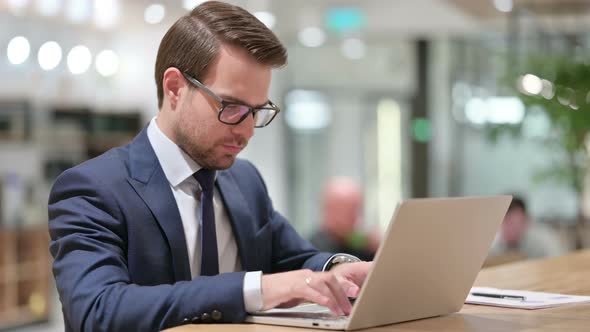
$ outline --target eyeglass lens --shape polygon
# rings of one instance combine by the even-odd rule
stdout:
[[[250,110],[250,108],[244,105],[234,104],[230,104],[225,106],[220,116],[221,121],[231,124],[236,124],[240,122],[246,115]],[[266,126],[273,117],[276,112],[274,109],[266,108],[261,108],[254,111],[255,126]]]

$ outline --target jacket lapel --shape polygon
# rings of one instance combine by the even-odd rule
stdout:
[[[150,143],[147,136],[147,126],[134,140],[130,145],[130,176],[129,182],[150,210],[159,224],[165,235],[172,254],[172,263],[174,270],[175,281],[187,280],[191,280],[190,268],[185,236],[179,211],[168,181],[162,169]]]
[[[229,172],[225,171],[220,173],[217,179],[217,185],[222,197],[225,206],[228,213],[233,233],[237,243],[242,269],[248,271],[253,269],[257,264],[257,255],[254,244],[256,232],[254,220],[246,201],[234,179]]]

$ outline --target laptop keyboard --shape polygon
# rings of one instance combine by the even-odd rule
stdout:
[[[333,315],[329,312],[283,312],[279,313],[270,314],[266,313],[258,315],[263,316],[275,316],[285,318],[304,319],[327,320],[345,320],[349,318],[346,315],[338,316]]]
[[[280,312],[267,312],[259,313],[259,315],[270,316],[277,316],[291,318],[304,319],[327,320],[343,320],[348,319],[348,316],[344,315],[339,316],[333,315],[329,309],[325,307],[314,304],[309,304],[305,305],[301,305],[293,308],[280,310]]]
[[[315,312],[317,313],[302,313],[296,314],[295,313],[294,318],[305,319],[326,320],[332,321],[339,320],[347,320],[348,316],[345,315],[339,316],[332,315],[331,313],[319,313]]]
[[[286,310],[292,310],[296,312],[305,313],[309,312],[310,313],[325,313],[330,314],[330,312],[329,308],[317,304],[313,304],[309,303],[311,304],[305,304],[297,306]]]

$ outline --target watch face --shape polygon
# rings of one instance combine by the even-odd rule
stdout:
[[[331,258],[327,264],[327,266],[326,270],[329,270],[335,266],[342,263],[360,262],[361,260],[354,256],[346,254],[337,254]]]
[[[347,257],[342,255],[338,256],[336,256],[333,260],[333,264],[338,264],[342,263],[347,262]]]
[[[338,255],[333,259],[332,263],[335,264],[343,263],[356,262],[360,261],[361,260],[351,255]]]

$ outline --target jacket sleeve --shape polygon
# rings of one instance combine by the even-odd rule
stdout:
[[[200,277],[190,281],[148,286],[140,286],[131,282],[126,260],[127,232],[124,217],[113,194],[102,183],[85,172],[74,168],[61,175],[56,181],[50,194],[48,210],[49,214],[50,251],[54,259],[53,270],[67,325],[74,331],[158,331],[191,321],[195,317],[217,310],[223,313],[221,322],[241,322],[245,317],[243,294],[244,272],[228,273],[210,277]]]

